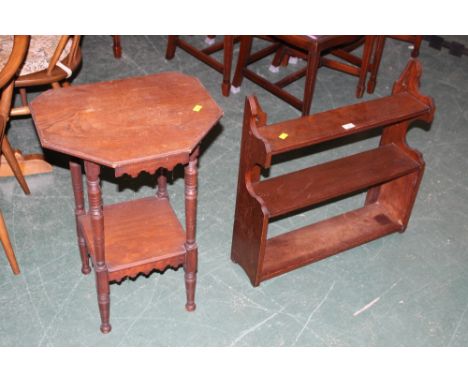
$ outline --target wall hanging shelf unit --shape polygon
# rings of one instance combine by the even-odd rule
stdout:
[[[266,116],[255,97],[247,97],[245,108],[231,259],[245,270],[253,285],[257,286],[263,281],[394,232],[403,232],[406,228],[424,170],[424,162],[421,154],[406,144],[406,133],[411,123],[420,120],[431,123],[434,113],[434,104],[432,99],[419,93],[420,63],[412,59],[393,88],[393,95],[267,126]],[[277,177],[261,179],[261,170],[270,168],[273,156],[379,128],[381,135],[379,147],[373,149]],[[364,207],[267,239],[269,220],[330,200],[366,190]]]

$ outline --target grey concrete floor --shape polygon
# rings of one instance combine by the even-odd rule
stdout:
[[[108,36],[85,36],[83,43],[84,63],[74,83],[88,83],[165,71],[179,71],[199,77],[225,112],[224,118],[206,139],[200,162],[198,220],[199,268],[196,299],[197,312],[189,313],[184,310],[185,295],[182,269],[143,276],[111,286],[111,334],[100,334],[94,275],[82,276],[75,234],[72,192],[66,158],[47,151],[46,157],[54,167],[54,173],[27,177],[33,195],[25,196],[15,179],[0,179],[0,202],[21,270],[20,276],[13,276],[4,255],[0,252],[0,346],[11,346],[466,346],[468,342],[468,202],[468,154],[468,57],[457,58],[430,48],[423,42],[420,58],[423,65],[422,92],[435,98],[437,110],[431,129],[416,125],[408,134],[408,143],[423,153],[427,167],[407,231],[403,234],[394,234],[278,277],[253,288],[241,268],[229,261],[244,97],[256,93],[271,122],[297,117],[299,112],[246,80],[239,94],[224,98],[220,93],[221,75],[180,50],[171,62],[164,59],[166,36],[122,36],[123,56],[119,61],[112,56],[112,39]],[[319,72],[312,110],[316,112],[355,102],[355,78],[323,68]],[[387,41],[375,94],[363,97],[370,100],[388,94],[411,54],[406,43]],[[116,179],[107,171],[102,184],[105,204],[142,197],[153,193],[154,181],[145,174],[134,180],[127,178]],[[362,203],[364,195],[358,195],[274,223],[269,231],[272,236],[355,207]],[[349,143],[335,148],[276,164],[270,175],[275,175],[376,146],[378,139],[373,136],[366,141]],[[8,133],[11,143],[25,153],[41,151],[32,120],[27,118],[12,121]],[[177,171],[169,190],[176,213],[183,220],[183,179]],[[268,61],[258,64],[258,72],[267,73]],[[300,95],[302,82],[290,87]]]

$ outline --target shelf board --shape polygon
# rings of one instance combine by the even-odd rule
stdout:
[[[408,156],[395,145],[391,144],[371,150],[284,175],[272,178],[253,184],[254,192],[262,198],[272,218],[340,196],[365,189],[369,187],[383,183],[408,174],[418,169],[420,165]]]
[[[371,204],[364,207],[278,236],[267,240],[265,255],[261,276],[262,281],[276,276],[351,248],[355,247],[383,236],[400,230],[402,225],[392,220],[384,207],[378,204]]]
[[[148,197],[141,199],[104,206],[105,257],[110,279],[119,278],[131,268],[140,268],[144,272],[153,269],[159,269],[158,263],[164,267],[165,263],[178,264],[183,264],[186,251],[184,246],[185,240],[185,233],[168,200],[154,197]],[[91,216],[87,214],[80,217],[79,221],[83,229],[86,242],[94,259],[93,235],[91,227]]]
[[[427,112],[429,107],[408,93],[400,93],[391,96],[339,108],[305,117],[258,128],[260,134],[269,144],[274,155],[353,134],[376,128],[382,127],[415,118]],[[341,126],[351,123],[356,127],[347,130]],[[284,133],[288,136],[284,139],[279,136],[285,137]]]

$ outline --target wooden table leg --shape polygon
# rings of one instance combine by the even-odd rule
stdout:
[[[121,58],[122,51],[121,44],[121,39],[120,35],[112,35],[113,41],[113,49],[114,57],[117,58]]]
[[[185,247],[187,252],[184,266],[185,274],[186,292],[187,296],[186,308],[189,312],[195,310],[196,306],[194,301],[195,297],[196,278],[198,250],[195,239],[196,233],[197,196],[197,166],[199,150],[198,146],[190,156],[190,160],[188,164],[185,168],[185,204],[186,226],[186,240]]]
[[[18,265],[16,259],[9,237],[3,217],[2,213],[0,211],[0,241],[4,249],[9,263],[11,267],[14,274],[16,275],[20,273],[20,270]]]
[[[79,226],[78,218],[85,214],[84,199],[82,177],[81,165],[78,163],[70,161],[69,165],[71,172],[72,183],[75,202],[75,206],[76,226],[78,242],[82,266],[81,270],[83,274],[89,274],[91,270],[89,265],[89,261],[88,254],[84,237]]]
[[[160,168],[158,171],[157,181],[158,185],[157,196],[159,198],[166,199],[170,198],[168,197],[167,186],[167,172],[164,168]]]
[[[94,252],[95,262],[94,266],[96,274],[97,291],[99,308],[101,317],[101,332],[108,333],[112,330],[109,322],[110,310],[110,291],[108,277],[107,267],[105,263],[104,242],[104,219],[99,176],[100,172],[100,165],[87,161],[85,161],[85,167],[88,195],[89,211],[91,218],[91,222],[94,241]]]

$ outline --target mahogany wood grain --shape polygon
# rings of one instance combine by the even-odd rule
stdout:
[[[167,199],[153,196],[146,198],[103,206],[105,240],[104,249],[106,263],[110,281],[120,281],[126,277],[135,277],[141,273],[146,275],[155,269],[162,271],[170,265],[177,267],[184,264],[185,247],[185,233],[180,223],[172,209]],[[78,217],[79,225],[82,229],[92,258],[96,259],[97,254],[94,248],[94,236],[92,228],[92,217],[89,213]]]
[[[259,133],[269,144],[273,155],[336,139],[342,137],[381,127],[381,126],[395,124],[402,121],[422,116],[429,111],[429,106],[408,93],[400,93],[392,96],[380,98],[366,102],[342,107],[293,120],[258,128]],[[356,127],[347,130],[342,126],[351,123]],[[288,134],[285,140],[280,138],[282,133]]]
[[[319,222],[269,239],[266,244],[265,259],[262,270],[262,281],[279,275],[346,250],[363,244],[383,236],[401,230],[401,224],[391,219],[384,206],[376,204],[369,205]]]
[[[406,228],[424,170],[424,162],[421,154],[406,144],[406,135],[409,125],[416,120],[432,122],[435,108],[432,99],[419,93],[420,64],[412,59],[394,86],[391,96],[268,126],[265,115],[254,97],[247,98],[245,107],[231,258],[244,269],[253,285],[257,286],[262,281],[393,232],[402,231]],[[361,132],[372,128],[380,128],[382,136],[377,148],[269,179],[260,179],[260,168],[269,168],[275,155]],[[274,218],[363,190],[368,190],[363,207],[282,235],[267,239],[269,221]],[[356,124],[352,129],[344,129],[342,125],[349,123]]]
[[[117,169],[115,174],[122,175],[127,168],[131,176],[142,170],[152,173],[160,167],[171,168],[180,162],[188,162],[188,157],[198,143],[221,117],[223,113],[197,78],[174,72],[167,72],[144,76],[98,83],[80,85],[45,92],[31,102],[31,108],[42,146],[54,150]],[[196,105],[201,105],[201,110],[197,112],[193,110]],[[122,144],[122,142],[132,142],[132,144]]]
[[[381,184],[419,170],[420,164],[408,156],[394,144],[390,144],[350,156],[321,164],[298,171],[265,180],[252,184],[254,192],[262,199],[272,218],[343,195],[366,189],[371,186]]]

